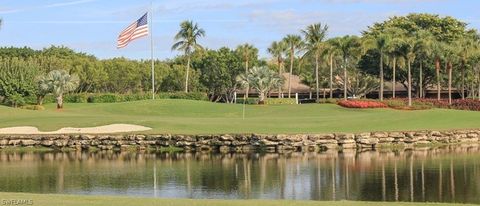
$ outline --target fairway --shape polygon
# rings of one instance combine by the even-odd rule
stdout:
[[[15,126],[35,126],[44,131],[50,131],[65,127],[80,127],[97,126],[115,123],[125,123],[143,125],[154,129],[144,133],[201,134],[237,133],[316,133],[339,132],[360,132],[410,130],[437,130],[478,128],[480,124],[480,112],[438,109],[415,111],[405,111],[389,109],[349,109],[330,104],[280,105],[246,105],[246,118],[242,120],[242,105],[224,104],[200,101],[160,99],[153,100],[117,103],[101,103],[95,104],[89,103],[67,104],[64,110],[56,110],[54,104],[48,104],[45,111],[34,111],[0,106],[0,128]]]

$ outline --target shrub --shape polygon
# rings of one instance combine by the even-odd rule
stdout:
[[[292,98],[266,98],[264,102],[264,103],[268,105],[283,104],[296,104],[296,100]]]
[[[198,100],[207,101],[209,100],[207,95],[206,93],[198,92],[192,92],[188,93],[182,92],[172,92],[170,93],[161,93],[157,95],[159,98],[164,99],[181,99]]]
[[[87,100],[89,104],[90,103],[108,103],[123,102],[124,100],[124,98],[119,94],[110,93],[107,93],[103,94],[93,94],[89,96]]]
[[[64,95],[63,100],[67,103],[87,103],[89,95],[85,93],[80,93],[76,94],[68,94]]]
[[[258,98],[247,98],[246,100],[246,104],[258,104]],[[244,99],[242,98],[237,98],[237,104],[242,104],[244,103]]]
[[[337,104],[343,107],[350,108],[386,108],[387,106],[387,105],[381,102],[368,100],[342,100],[337,102]]]
[[[45,110],[45,108],[43,106],[39,105],[27,105],[19,107],[22,109],[33,110]]]
[[[334,104],[338,104],[336,103],[340,100],[333,98],[328,98],[326,99],[321,99],[320,98],[319,103]]]

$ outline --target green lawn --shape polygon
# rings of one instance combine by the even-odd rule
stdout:
[[[4,193],[0,192],[0,204],[7,205],[2,202],[8,200],[21,200],[32,201],[32,205],[37,206],[103,206],[118,205],[127,206],[131,205],[140,206],[195,206],[202,206],[206,205],[211,206],[242,206],[246,205],[253,206],[299,206],[303,205],[310,206],[380,206],[384,205],[401,206],[427,206],[468,205],[464,204],[450,204],[428,203],[404,203],[367,202],[345,201],[303,201],[281,200],[222,200],[200,199],[172,199],[150,198],[145,198],[102,196],[88,196],[66,195],[35,194],[17,193]]]
[[[402,111],[390,109],[349,109],[330,104],[280,105],[248,105],[246,111],[246,118],[242,120],[242,105],[223,104],[200,101],[180,100],[168,100],[162,99],[119,103],[100,103],[96,104],[88,103],[66,104],[64,110],[57,111],[54,104],[46,105],[46,111],[33,111],[0,106],[0,127],[21,126],[36,126],[43,130],[54,130],[64,127],[75,127],[96,126],[114,123],[128,123],[146,126],[154,128],[147,133],[182,133],[186,134],[229,133],[314,133],[337,132],[381,131],[394,130],[449,129],[480,128],[480,112],[437,109],[418,111]]]

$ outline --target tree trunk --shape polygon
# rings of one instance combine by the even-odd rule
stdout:
[[[246,58],[245,65],[245,74],[247,77],[248,73],[248,58]],[[249,85],[248,83],[246,89],[245,93],[246,91],[245,95],[248,100],[249,92]]]
[[[462,78],[461,81],[461,97],[463,101],[465,98],[465,65],[464,61],[462,61],[462,65],[461,78]]]
[[[294,50],[292,46],[291,50],[290,59],[290,70],[288,82],[288,98],[291,98],[291,77],[293,72],[293,68],[294,54]]]
[[[407,60],[408,72],[408,106],[411,107],[412,105],[412,99],[411,90],[412,88],[411,83],[412,83],[411,80],[411,64],[410,59]]]
[[[37,105],[43,105],[44,97],[45,96],[37,96]]]
[[[63,109],[63,96],[61,93],[57,98],[56,96],[57,104],[57,109]]]
[[[277,59],[277,60],[279,72],[279,77],[282,78],[282,64],[280,58]],[[283,85],[280,85],[278,88],[278,98],[281,98],[282,90]]]
[[[450,62],[449,61],[447,66],[448,72],[448,102],[450,106],[452,103],[452,95],[451,91],[452,87],[451,88],[452,80],[452,63]]]
[[[264,104],[265,98],[265,92],[261,91],[263,92],[258,91],[259,93],[259,99],[258,104]]]
[[[188,89],[189,76],[190,62],[190,55],[188,55],[187,57],[187,61],[186,76],[185,87],[185,91],[187,94],[189,90]]]
[[[333,55],[330,55],[330,77],[329,81],[330,93],[330,98],[333,98]]]
[[[344,58],[344,100],[347,100],[347,85],[348,81],[347,76],[347,69],[346,67],[348,66],[346,66],[348,62],[347,58]]]
[[[383,53],[384,52],[380,51],[381,55],[380,53],[380,75],[379,73],[380,79],[380,86],[379,97],[380,101],[383,101],[384,85],[384,79],[383,62]]]
[[[396,57],[394,57],[393,60],[393,71],[392,86],[392,93],[394,99],[395,97],[396,93],[395,89],[396,91]]]
[[[315,64],[316,64],[315,69],[315,73],[316,89],[316,102],[319,102],[319,79],[318,68],[319,70],[318,54],[316,54],[315,57]]]
[[[420,98],[423,98],[424,97],[423,90],[423,64],[420,60],[419,80],[419,91],[420,89],[419,94]]]
[[[437,80],[437,100],[440,101],[441,99],[441,93],[440,72],[440,59],[436,58],[435,61],[436,76]]]

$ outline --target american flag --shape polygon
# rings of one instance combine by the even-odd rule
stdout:
[[[134,22],[125,29],[122,31],[118,37],[117,44],[117,48],[119,49],[125,47],[132,41],[136,39],[145,36],[149,35],[148,22],[147,20],[148,16],[146,12],[141,18]]]

